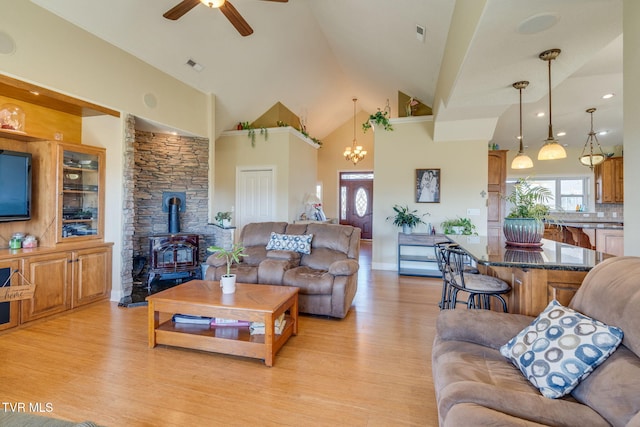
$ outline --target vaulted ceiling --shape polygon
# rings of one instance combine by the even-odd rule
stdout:
[[[437,121],[498,118],[493,139],[501,144],[512,143],[518,132],[518,93],[510,84],[521,79],[532,82],[524,93],[525,141],[537,146],[546,136],[548,118],[535,118],[536,111],[548,112],[547,65],[537,54],[549,48],[562,48],[562,54],[552,64],[554,130],[567,132],[561,143],[583,145],[590,125],[586,108],[598,107],[594,120],[596,127],[611,132],[600,140],[605,145],[622,144],[622,0],[290,0],[286,3],[256,0],[230,0],[255,32],[243,38],[220,11],[199,4],[175,22],[161,16],[180,0],[31,0],[37,4],[203,92],[216,94],[217,130],[231,129],[239,121],[253,121],[278,101],[305,119],[310,135],[322,138],[352,117],[352,97],[357,96],[359,108],[371,113],[384,106],[389,98],[393,117],[397,116],[397,95],[399,90],[435,107]],[[443,60],[455,73],[445,77],[453,83],[446,87],[440,72]],[[190,59],[203,66],[200,72],[186,64]],[[416,27],[424,27],[424,42],[417,38]],[[617,96],[605,101],[601,96],[611,91]],[[437,89],[440,103],[435,105]]]

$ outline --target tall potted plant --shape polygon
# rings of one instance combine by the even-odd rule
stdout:
[[[532,247],[538,247],[542,245],[541,240],[544,234],[544,225],[543,221],[549,214],[549,206],[545,203],[553,198],[551,191],[544,187],[538,185],[534,185],[526,178],[520,178],[515,184],[513,190],[505,199],[512,204],[511,210],[504,221],[503,230],[508,246]]]
[[[227,273],[221,276],[220,285],[224,294],[231,294],[235,292],[236,275],[231,273],[231,267],[234,262],[239,264],[241,256],[242,257],[248,256],[242,252],[244,252],[245,248],[239,244],[233,244],[232,249],[227,249],[217,246],[212,246],[207,249],[211,252],[214,253],[217,258],[225,258],[227,266]]]
[[[399,227],[402,227],[404,234],[411,234],[413,228],[420,224],[424,224],[424,221],[422,219],[425,215],[429,215],[429,213],[425,213],[421,215],[418,215],[417,210],[409,210],[408,206],[393,205],[393,210],[395,211],[395,215],[392,215],[386,218],[386,220],[393,220],[393,224]]]

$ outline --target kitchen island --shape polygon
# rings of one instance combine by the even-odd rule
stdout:
[[[588,272],[596,265],[612,255],[543,238],[541,248],[527,249],[506,246],[504,239],[488,238],[484,236],[447,235],[449,239],[458,244],[474,259],[481,273],[498,277],[511,285],[512,291],[506,296],[509,312],[537,316],[554,298],[564,305],[568,304]]]

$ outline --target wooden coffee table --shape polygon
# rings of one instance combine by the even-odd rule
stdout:
[[[152,348],[159,344],[188,348],[261,359],[268,366],[272,366],[276,352],[281,348],[291,335],[297,335],[298,325],[298,288],[294,287],[237,283],[235,294],[223,295],[218,281],[193,280],[147,297],[148,305],[148,323],[149,347]],[[160,324],[160,313],[192,315],[259,322],[265,322],[265,335],[251,335],[248,326],[240,327],[229,326],[217,327],[176,323],[169,319]],[[286,313],[286,326],[280,335],[275,335],[274,322],[281,314]]]

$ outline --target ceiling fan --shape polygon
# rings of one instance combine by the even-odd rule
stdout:
[[[253,30],[237,10],[229,1],[223,0],[184,0],[163,14],[164,17],[171,20],[176,20],[180,18],[200,3],[201,3],[211,8],[218,8],[242,36],[247,36],[253,33]],[[281,2],[285,3],[289,0],[263,0],[266,1]]]

